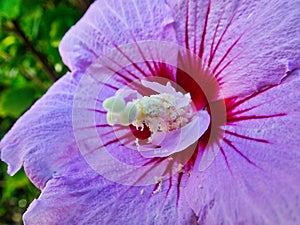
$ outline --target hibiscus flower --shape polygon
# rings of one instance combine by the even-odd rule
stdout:
[[[64,62],[71,71],[53,85],[48,92],[21,117],[0,143],[1,159],[8,164],[8,173],[13,175],[23,166],[28,177],[42,191],[40,197],[32,202],[23,218],[25,224],[300,224],[299,210],[300,158],[299,152],[300,122],[299,70],[300,66],[300,1],[226,1],[202,0],[196,1],[126,0],[103,0],[94,2],[79,22],[64,37],[60,45],[60,51]]]

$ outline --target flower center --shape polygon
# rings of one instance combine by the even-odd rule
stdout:
[[[128,88],[123,88],[117,91],[114,96],[108,98],[103,102],[103,106],[107,113],[107,123],[112,126],[117,125],[128,126],[135,137],[135,141],[131,140],[129,146],[135,146],[142,156],[146,158],[161,157],[165,157],[184,150],[196,142],[204,133],[208,129],[210,121],[210,116],[206,110],[196,111],[189,93],[184,94],[176,90],[169,82],[165,85],[159,83],[142,80],[141,83],[145,88],[156,92],[158,94],[152,94],[147,96],[143,96],[138,92]],[[122,138],[121,134],[119,137]]]
[[[118,93],[114,96],[106,99],[103,103],[103,107],[107,110],[107,123],[112,126],[118,124],[125,126],[131,125],[135,126],[137,130],[143,131],[144,127],[148,127],[152,135],[158,132],[162,132],[166,133],[181,128],[190,122],[195,113],[193,110],[191,97],[189,93],[185,94],[176,91],[169,82],[165,85],[154,82],[142,81],[142,84],[146,87],[151,89],[159,93],[148,96],[141,96],[128,102],[124,101],[127,96],[123,96]]]

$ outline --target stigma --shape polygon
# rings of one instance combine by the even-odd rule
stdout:
[[[147,96],[143,96],[136,94],[136,98],[128,101],[126,98],[128,94],[127,90],[127,95],[122,95],[120,91],[116,95],[106,99],[103,103],[103,107],[107,112],[106,118],[107,122],[110,126],[118,125],[127,126],[131,125],[135,126],[137,130],[143,130],[146,125],[149,129],[152,135],[160,132],[167,133],[171,131],[176,130],[184,126],[190,122],[195,113],[193,109],[191,95],[188,93],[184,94],[176,90],[169,82],[165,85],[159,83],[142,80],[141,82],[143,86],[156,92],[157,94]],[[133,91],[129,93],[135,93]]]

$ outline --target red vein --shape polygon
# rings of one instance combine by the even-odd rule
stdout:
[[[215,30],[212,41],[210,49],[210,55],[208,65],[209,68],[211,64],[213,59],[214,53],[213,54],[213,49],[216,38],[216,37],[218,30],[222,17],[222,15],[218,20]]]
[[[189,0],[187,0],[186,14],[185,29],[185,38],[186,48],[189,49],[189,36],[188,32],[189,32],[188,28],[189,22],[188,23],[189,17]]]
[[[106,83],[102,81],[98,81],[98,83],[102,84],[112,89],[117,90],[120,88],[114,86],[111,84]]]
[[[177,189],[177,194],[176,205],[178,208],[179,203],[180,193],[180,184],[183,174],[184,173],[179,173],[177,180],[178,180]]]
[[[264,139],[260,139],[247,136],[239,134],[226,130],[225,133],[226,133],[233,136],[241,138],[248,140],[259,142],[264,143],[269,143],[268,141]]]
[[[237,101],[237,102],[230,105],[227,109],[227,111],[229,111],[233,109],[234,108],[235,108],[243,103],[244,103],[252,98],[253,98],[259,95],[260,94],[265,92],[270,89],[274,87],[276,85],[272,85],[264,89],[254,93],[248,96],[247,97]]]
[[[137,47],[139,52],[141,55],[143,59],[146,64],[146,65],[150,71],[150,73],[154,76],[155,74],[153,69],[148,60],[146,60],[145,55],[144,56],[143,52],[140,47],[133,35],[132,33],[131,35]],[[148,50],[150,50],[149,47]],[[154,61],[153,58],[152,60]]]
[[[147,75],[144,71],[144,70],[139,67],[135,62],[133,62],[131,58],[127,55],[115,44],[114,43],[114,47],[118,50],[119,50],[119,51],[132,65],[146,77],[147,77]],[[137,78],[138,80],[138,77]]]
[[[209,0],[207,11],[206,13],[204,26],[202,35],[201,39],[201,43],[199,47],[199,52],[198,56],[201,58],[203,57],[204,51],[204,45],[206,33],[207,31],[208,21],[211,5],[211,0]]]
[[[235,112],[231,112],[227,114],[228,119],[229,118],[234,117],[238,115],[252,110],[258,107],[260,105],[256,106],[255,106],[241,110]]]
[[[214,74],[219,67],[223,62],[228,55],[232,50],[234,47],[242,37],[243,35],[244,34],[240,35],[236,41],[228,48],[226,52],[222,57],[221,59],[214,68],[212,72]]]
[[[229,165],[227,157],[223,148],[220,146],[220,150],[225,160],[227,166],[231,174],[232,174],[232,171]]]
[[[215,78],[218,78],[221,73],[232,63],[234,59],[231,59],[230,61],[225,64],[222,68],[223,69],[219,69],[221,70],[216,73],[215,72],[215,76],[214,74]]]
[[[231,141],[225,138],[223,139],[225,143],[229,146],[237,153],[249,163],[257,167],[257,165],[246,156],[239,150],[236,148],[237,147],[233,145]]]
[[[258,116],[256,115],[248,116],[244,116],[231,118],[227,118],[227,121],[230,122],[236,122],[246,120],[261,119],[263,119],[275,117],[285,116],[287,114],[283,113],[277,113],[279,114],[267,115],[262,115]]]
[[[106,114],[107,112],[103,110],[94,109],[90,108],[85,109],[89,111],[91,111],[98,112],[96,113]]]
[[[213,51],[214,52],[210,55],[209,64],[208,62],[208,67],[210,66],[216,53],[217,49],[218,49],[221,42],[229,28],[229,27],[231,24],[234,18],[235,14],[233,14],[229,22],[226,26],[223,32],[220,37],[220,39],[219,39],[215,48]]]

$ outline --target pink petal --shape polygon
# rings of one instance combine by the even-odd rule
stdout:
[[[0,142],[1,159],[8,164],[8,173],[12,175],[16,173],[24,163],[25,171],[34,184],[40,188],[44,186],[47,180],[51,179],[52,175],[57,168],[72,160],[79,152],[76,147],[72,127],[72,123],[71,119],[72,113],[72,109],[73,95],[77,86],[73,79],[72,74],[67,74],[51,87],[44,97],[34,104],[31,109],[20,118],[13,127]]]
[[[116,45],[118,46],[143,40],[161,40],[175,42],[175,33],[172,25],[173,21],[169,7],[159,0],[151,0],[141,1],[133,0],[129,1],[115,0],[101,0],[94,3],[78,23],[70,29],[63,39],[60,45],[60,50],[64,63],[73,71],[79,70],[83,71],[97,58]]]
[[[300,133],[300,96],[298,91],[300,87],[300,76],[294,76],[279,85],[249,96],[245,99],[241,98],[228,105],[228,124],[225,128],[225,136],[220,145],[219,153],[209,167],[201,172],[195,167],[186,190],[186,194],[189,203],[199,218],[198,223],[203,224],[236,224],[240,223],[249,224],[300,224],[299,212],[300,208],[299,202],[300,192],[300,157],[299,153]],[[195,193],[192,197],[189,193]]]
[[[176,225],[187,224],[195,224],[196,218],[192,211],[186,203],[184,195],[177,197],[177,191],[183,189],[176,186],[169,186],[169,181],[163,181],[161,191],[154,194],[155,185],[136,187],[130,187],[121,185],[107,180],[100,176],[88,166],[82,158],[78,158],[68,164],[62,169],[63,173],[57,172],[54,178],[49,181],[44,189],[40,197],[31,204],[28,210],[23,217],[25,224],[41,224],[45,225],[60,224],[122,224],[126,225],[153,224],[172,224]],[[112,166],[111,170],[116,170]],[[178,207],[175,207],[177,203]]]
[[[279,83],[287,71],[291,71],[296,68],[300,68],[300,38],[299,40],[300,32],[299,26],[300,22],[300,1],[279,0],[265,1],[220,1],[214,0],[208,1],[204,0],[194,1],[178,1],[168,0],[169,4],[172,9],[175,20],[175,28],[179,44],[183,45],[192,50],[202,58],[205,65],[210,67],[211,71],[218,79],[224,96],[226,97],[239,96],[252,93],[268,85]]]

